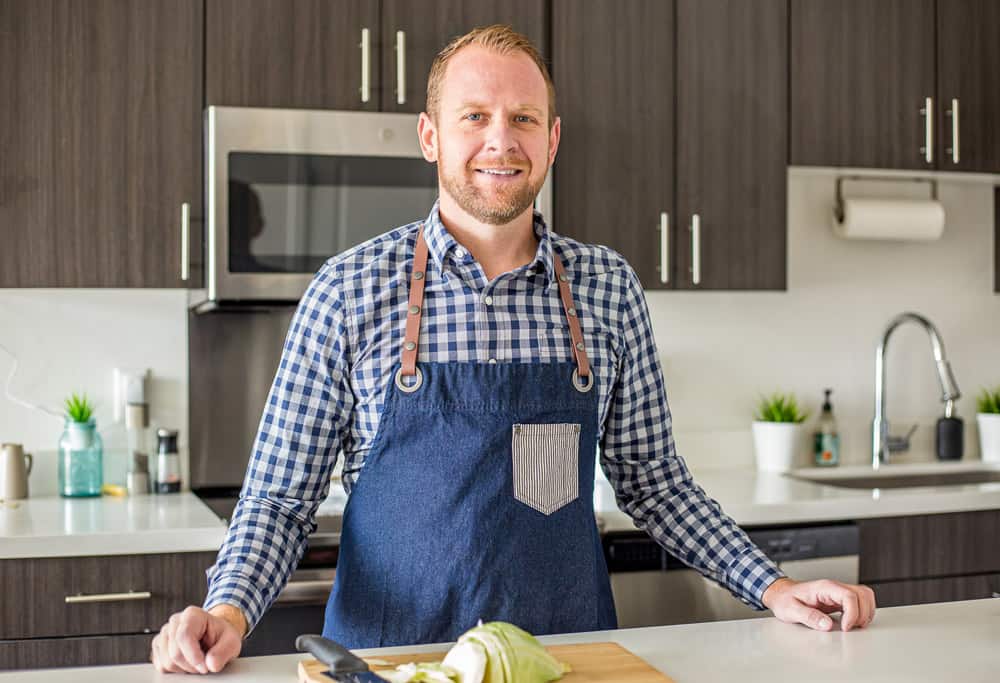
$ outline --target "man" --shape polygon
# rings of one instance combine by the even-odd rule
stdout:
[[[595,450],[600,445],[602,467],[615,488],[621,507],[669,551],[756,608],[770,608],[779,619],[829,631],[829,613],[840,611],[842,630],[866,626],[876,607],[870,589],[828,581],[796,583],[783,575],[693,480],[674,448],[663,380],[640,283],[624,259],[607,248],[585,245],[549,231],[531,206],[558,148],[560,133],[551,81],[539,54],[524,37],[496,25],[458,38],[442,51],[432,67],[418,133],[425,159],[438,165],[440,198],[426,220],[406,225],[332,259],[315,276],[293,319],[257,437],[243,492],[211,579],[204,610],[193,606],[171,618],[154,640],[152,660],[163,671],[216,672],[239,653],[241,641],[281,590],[303,551],[338,451],[345,453],[344,482],[349,491],[335,588],[328,603],[324,633],[352,648],[452,640],[479,618],[509,620],[537,634],[615,628],[611,591],[592,510]]]

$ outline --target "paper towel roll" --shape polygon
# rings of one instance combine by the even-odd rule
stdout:
[[[907,240],[927,241],[939,239],[943,232],[945,219],[945,212],[940,202],[932,199],[893,199],[849,198],[843,200],[843,220],[839,222],[834,214],[833,227],[835,234],[846,239]]]

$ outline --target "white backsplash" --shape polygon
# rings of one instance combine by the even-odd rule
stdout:
[[[126,437],[123,423],[113,423],[113,368],[151,369],[151,376],[147,386],[151,425],[179,428],[184,482],[187,478],[188,407],[187,392],[188,365],[186,292],[182,290],[126,289],[0,289],[0,343],[16,355],[19,364],[10,389],[17,398],[58,411],[69,392],[86,392],[96,405],[95,415],[105,446],[105,475],[108,482],[124,482]],[[35,458],[35,469],[30,479],[30,495],[53,495],[57,490],[55,450],[62,430],[61,420],[0,398],[0,440],[23,443]],[[0,349],[0,397],[13,364],[10,358]]]
[[[881,243],[839,240],[829,228],[835,175],[796,168],[789,172],[788,292],[648,292],[647,297],[665,374],[678,450],[693,466],[751,465],[750,419],[758,394],[775,390],[794,391],[816,416],[824,387],[830,387],[842,437],[844,462],[858,464],[868,462],[874,387],[874,351],[878,339],[889,319],[905,309],[921,312],[939,327],[963,397],[956,404],[966,426],[966,458],[978,457],[974,396],[984,385],[1000,385],[1000,295],[993,294],[993,185],[942,180],[938,191],[948,216],[943,239],[929,243]],[[0,289],[0,342],[16,354],[20,363],[11,391],[20,398],[57,409],[68,392],[85,390],[97,402],[97,419],[107,446],[109,479],[123,471],[124,427],[112,423],[112,368],[151,368],[150,399],[152,423],[180,429],[184,479],[187,483],[187,297],[183,290]],[[934,424],[943,409],[928,340],[917,326],[904,326],[893,335],[888,358],[888,414],[896,433],[919,423],[910,460],[932,458]],[[54,448],[62,428],[58,420],[0,399],[0,440],[21,442],[38,457],[31,483],[33,496],[56,492]],[[11,360],[0,351],[0,378],[6,380]]]

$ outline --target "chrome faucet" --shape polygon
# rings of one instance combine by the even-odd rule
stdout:
[[[946,405],[945,414],[950,417],[953,411],[954,403],[961,395],[945,355],[943,343],[937,329],[929,320],[918,314],[911,312],[905,312],[892,319],[885,330],[876,351],[875,376],[875,413],[872,432],[873,443],[872,458],[872,468],[877,470],[882,462],[888,463],[891,452],[909,449],[909,439],[916,428],[916,424],[905,437],[893,437],[889,435],[889,428],[885,413],[885,387],[886,379],[885,356],[888,340],[893,331],[904,322],[912,321],[920,324],[929,335],[942,391],[941,399]]]

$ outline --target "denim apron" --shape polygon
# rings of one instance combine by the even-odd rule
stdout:
[[[507,620],[536,635],[617,628],[615,610],[592,503],[598,420],[598,397],[561,258],[554,254],[561,299],[571,333],[575,362],[541,363],[416,363],[428,249],[421,229],[416,243],[402,356],[368,456],[345,509],[336,577],[326,610],[323,634],[352,649],[451,641],[480,621]]]

